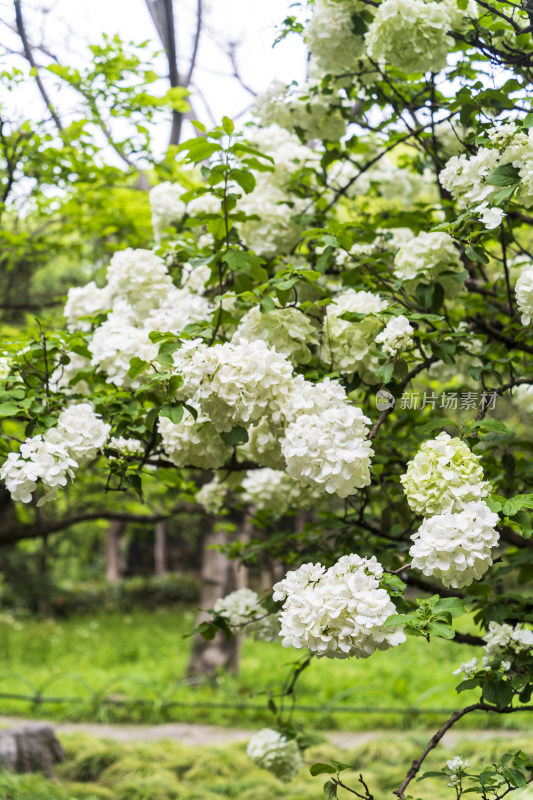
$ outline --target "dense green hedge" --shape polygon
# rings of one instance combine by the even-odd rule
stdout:
[[[51,614],[64,617],[76,614],[90,613],[103,608],[112,610],[127,611],[136,607],[148,609],[179,603],[197,603],[199,599],[200,587],[199,581],[190,575],[178,573],[172,573],[159,577],[136,577],[128,578],[116,583],[94,583],[72,584],[47,588],[47,606]],[[1,606],[7,609],[20,608],[22,604],[27,610],[38,611],[37,606],[29,595],[21,602],[21,597],[11,592],[8,587],[4,586],[1,598]]]

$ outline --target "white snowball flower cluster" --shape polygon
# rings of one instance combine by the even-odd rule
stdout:
[[[46,494],[39,500],[39,505],[55,498],[58,487],[67,485],[68,478],[72,478],[76,469],[94,457],[107,438],[111,426],[104,423],[87,402],[70,406],[59,415],[57,426],[48,430],[44,435],[37,435],[27,440],[22,444],[18,453],[9,453],[7,459],[0,469],[0,478],[4,480],[7,488],[14,499],[29,504],[40,480]]]
[[[292,382],[292,367],[284,356],[269,349],[262,340],[235,345],[231,343],[219,344],[209,348],[201,344],[186,349],[182,348],[174,354],[176,372],[184,378],[182,393],[195,401],[219,431],[229,431],[236,425],[248,426],[268,415],[279,415]]]
[[[458,438],[452,438],[447,432],[442,432],[435,439],[424,442],[413,460],[408,463],[406,473],[400,477],[409,505],[416,513],[427,516],[460,511],[469,503],[480,500],[488,495],[491,487],[489,483],[483,480],[483,472],[480,462],[480,457],[472,453],[466,444]]]
[[[249,588],[241,588],[216,601],[213,609],[217,614],[226,618],[229,626],[237,628],[236,633],[241,633],[247,636],[253,635],[254,639],[262,639],[266,641],[276,641],[279,637],[279,623],[275,614],[268,614],[261,602],[257,593]]]
[[[244,342],[263,341],[271,348],[284,355],[294,363],[304,364],[310,361],[312,355],[310,347],[318,344],[318,332],[316,328],[305,314],[294,307],[274,309],[267,313],[262,313],[259,307],[255,305],[240,321],[238,327],[232,338],[232,343],[239,344]]]
[[[265,468],[263,469],[251,470],[247,472],[241,483],[243,490],[242,500],[254,506],[256,511],[266,511],[282,516],[290,510],[305,509],[315,509],[323,503],[323,494],[316,489],[308,486],[302,485],[301,480],[294,479],[284,471]]]
[[[169,274],[164,260],[149,250],[127,248],[114,254],[107,270],[107,285],[106,290],[110,292],[113,299],[119,299],[124,301],[140,316],[151,311],[165,300],[169,291],[173,288],[172,280]]]
[[[293,218],[308,211],[310,207],[309,199],[291,195],[271,181],[270,173],[259,173],[256,177],[256,185],[252,193],[239,200],[239,210],[249,216],[257,215],[259,219],[251,219],[238,223],[239,233],[248,248],[263,256],[270,256],[289,252],[299,240],[303,227]]]
[[[274,470],[283,470],[285,467],[285,461],[282,454],[279,440],[271,431],[267,418],[263,418],[258,424],[248,429],[248,442],[238,447],[237,454],[239,460],[248,460],[256,462],[261,466],[268,467]]]
[[[202,486],[197,492],[195,496],[195,501],[202,506],[207,513],[213,515],[218,515],[222,511],[227,491],[227,484],[219,480],[217,475],[215,478]]]
[[[258,150],[274,159],[275,163],[273,171],[268,173],[268,179],[278,186],[282,187],[295,171],[306,165],[318,166],[320,159],[320,153],[301,143],[298,137],[277,124],[273,124],[269,120],[269,124],[256,128],[250,128],[247,132],[247,138]],[[254,172],[256,178],[262,173]]]
[[[528,651],[533,647],[533,631],[529,629],[524,629],[517,625],[514,628],[507,624],[500,624],[494,621],[490,621],[488,631],[483,638],[487,644],[485,648],[485,655],[489,661],[501,655],[502,651],[509,651],[515,654]]]
[[[377,336],[375,340],[377,344],[381,344],[384,352],[391,357],[394,358],[401,352],[412,348],[414,344],[412,338],[414,331],[407,318],[403,315],[400,315],[391,319],[387,324],[382,332]]]
[[[281,444],[281,449],[286,461],[288,475],[308,485],[319,487],[329,493],[344,498],[354,493],[356,489],[361,488],[370,484],[370,459],[373,454],[370,442],[367,438],[369,420],[359,408],[345,404],[318,414],[302,414],[287,426]]]
[[[448,53],[453,46],[453,39],[447,34],[452,22],[447,4],[420,0],[385,0],[380,5],[365,37],[368,54],[375,60],[383,60],[391,65],[410,72],[438,72],[446,66]]]
[[[268,440],[268,430],[278,438],[288,475],[304,484],[343,497],[370,483],[370,458],[373,454],[367,435],[367,419],[360,409],[348,404],[344,389],[334,380],[315,385],[298,376],[293,377],[291,365],[284,356],[268,348],[263,341],[224,344],[209,347],[198,341],[185,343],[174,355],[175,371],[184,379],[179,396],[193,401],[220,432],[229,431],[236,425],[248,427],[264,420],[269,428],[261,430],[267,437],[266,445],[270,451],[276,450]]]
[[[470,765],[468,760],[463,760],[462,756],[454,756],[453,758],[447,761],[447,766],[450,771],[450,781],[447,786],[457,786],[461,781],[462,774]]]
[[[60,413],[56,427],[49,429],[45,436],[48,442],[52,442],[61,446],[66,446],[70,457],[76,461],[78,466],[82,466],[95,458],[96,455],[107,439],[111,428],[94,411],[90,403],[77,403],[70,406]]]
[[[131,358],[138,357],[149,362],[157,356],[158,346],[150,341],[147,331],[131,324],[128,317],[118,312],[112,312],[106,321],[95,330],[92,341],[87,344],[92,355],[91,364],[106,375],[106,381],[127,388],[135,388],[140,385],[142,381],[141,377],[132,380],[128,375]]]
[[[212,311],[211,305],[207,299],[200,294],[195,294],[191,288],[181,289],[172,286],[161,304],[149,312],[145,317],[142,326],[146,332],[157,331],[179,333],[189,324],[205,320]]]
[[[67,295],[67,300],[64,309],[64,316],[67,321],[69,331],[88,331],[92,328],[90,322],[84,318],[109,310],[112,305],[111,293],[108,287],[99,288],[93,280],[84,286],[70,288]]]
[[[412,535],[413,544],[409,551],[413,567],[420,570],[424,575],[436,577],[447,587],[462,588],[481,578],[492,564],[492,550],[499,542],[499,535],[495,528],[498,522],[498,515],[492,512],[484,501],[467,502],[459,513],[447,512],[426,518],[416,533]]]
[[[309,49],[319,68],[324,73],[331,73],[335,74],[351,71],[355,68],[358,58],[364,54],[364,40],[362,36],[353,32],[353,15],[360,12],[365,8],[364,4],[353,0],[315,0],[313,7],[313,14],[304,31],[304,37],[308,45]]]
[[[511,669],[514,655],[529,651],[533,646],[533,630],[521,628],[518,624],[514,627],[508,624],[500,624],[492,620],[484,637],[486,644],[484,648],[484,654],[480,662],[476,657],[462,664],[451,674],[456,675],[462,675],[466,678],[473,677],[478,671],[492,671],[497,668],[507,672]]]
[[[191,413],[185,409],[183,418],[177,425],[169,419],[162,416],[159,420],[158,429],[162,439],[163,449],[170,460],[178,467],[196,467],[202,469],[216,469],[222,466],[231,456],[233,451],[231,447],[225,444],[212,422],[200,413],[195,421]]]
[[[379,319],[371,315],[380,313],[387,308],[389,302],[370,292],[349,289],[334,297],[334,302],[327,307],[327,313],[324,325],[324,341],[323,360],[344,375],[351,376],[357,371],[367,380],[375,382],[374,372],[378,364],[375,355],[375,339],[380,327]],[[341,318],[347,312],[369,315],[360,321],[352,322]]]
[[[275,601],[284,601],[283,609],[280,616],[282,643],[285,647],[307,648],[319,657],[342,658],[367,658],[377,649],[383,650],[400,644],[406,640],[402,628],[384,627],[385,620],[397,611],[387,592],[378,586],[384,570],[374,557],[368,559],[352,554],[341,558],[338,562],[327,570],[321,564],[305,564],[296,570],[288,573],[284,579],[275,585],[273,597]]]
[[[142,456],[144,453],[144,447],[142,442],[136,439],[119,436],[120,437],[111,437],[106,445],[111,449],[117,451],[118,455],[123,457],[134,456]],[[109,461],[116,461],[118,457],[116,456],[110,456]]]
[[[261,730],[251,738],[247,748],[247,754],[255,764],[269,771],[282,781],[288,781],[297,774],[304,764],[297,743],[294,739],[289,739],[275,730],[266,728]]]
[[[442,276],[442,273],[460,273],[465,270],[461,261],[459,251],[450,235],[442,232],[423,232],[401,246],[394,259],[394,276],[404,281],[413,281],[422,279],[430,283],[441,282],[448,294],[458,293],[462,284],[449,276]]]
[[[149,200],[152,216],[152,225],[156,236],[165,228],[173,223],[178,221],[184,216],[186,207],[181,198],[185,191],[184,187],[179,184],[166,181],[154,186],[149,192]]]
[[[521,319],[522,325],[529,325],[533,317],[533,264],[525,264],[521,271],[515,286],[515,292],[517,305],[522,315]]]
[[[38,435],[24,441],[18,453],[9,453],[6,460],[0,469],[0,478],[5,481],[6,487],[15,501],[30,503],[32,498],[32,494],[37,488],[37,482],[40,480],[46,492],[45,499],[52,499],[59,486],[65,486],[69,478],[73,477],[77,462],[71,458],[65,445],[47,441],[46,436]]]
[[[292,133],[298,132],[307,140],[326,140],[337,141],[345,135],[346,122],[341,113],[343,102],[339,96],[321,93],[319,85],[308,84],[297,88],[285,85],[282,81],[274,81],[269,88],[258,96],[255,106],[255,112],[263,124],[274,123]]]
[[[516,199],[527,208],[533,207],[533,132],[524,133],[518,129],[515,123],[511,122],[488,130],[488,136],[493,147],[480,147],[475,155],[471,156],[464,154],[450,158],[439,177],[442,186],[449,191],[462,207],[467,207],[490,201],[497,194],[501,187],[488,184],[487,179],[498,166],[510,165],[517,170],[520,184]],[[498,209],[491,209],[496,214]]]

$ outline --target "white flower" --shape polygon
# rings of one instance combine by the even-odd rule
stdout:
[[[269,426],[267,418],[263,418],[257,425],[253,426],[248,429],[248,442],[238,447],[237,452],[238,460],[243,461],[247,460],[257,462],[260,466],[268,467],[274,470],[283,470],[285,467],[285,461],[281,452],[281,448],[279,440],[272,432]]]
[[[411,536],[413,543],[409,551],[413,568],[419,569],[424,575],[436,577],[447,587],[462,588],[481,578],[492,564],[492,551],[499,541],[499,535],[495,528],[498,521],[498,515],[492,512],[484,501],[466,503],[459,513],[446,512],[425,519],[416,533]]]
[[[497,207],[489,207],[488,201],[484,201],[483,203],[473,209],[474,212],[480,215],[480,221],[484,224],[486,229],[493,229],[500,226],[504,217],[506,216],[505,212],[501,209]]]
[[[451,26],[450,14],[446,4],[419,0],[385,0],[380,5],[365,37],[368,53],[373,59],[384,60],[389,64],[410,72],[438,72],[447,64],[447,55],[453,46],[453,40],[448,35],[448,31]]]
[[[470,766],[468,760],[463,760],[461,756],[456,756],[452,759],[447,761],[448,768],[454,772],[456,772],[462,769],[466,768]]]
[[[27,440],[22,444],[18,453],[9,453],[7,459],[0,469],[0,478],[4,480],[7,488],[14,500],[30,503],[39,481],[46,492],[37,505],[55,499],[58,486],[65,486],[78,467],[93,459],[106,440],[110,427],[101,420],[88,403],[71,405],[59,415],[57,426],[48,430],[44,435],[37,435]]]
[[[150,250],[128,248],[114,254],[107,270],[107,289],[111,294],[115,305],[117,300],[124,301],[137,316],[139,321],[143,321],[145,315],[164,302],[173,285],[164,260]]]
[[[158,351],[158,345],[151,342],[147,331],[130,324],[127,317],[118,312],[112,312],[106,321],[95,330],[92,341],[87,344],[92,355],[91,364],[107,376],[105,381],[127,388],[136,388],[142,381],[141,376],[131,380],[128,374],[131,359],[137,357],[148,362],[156,358]]]
[[[368,382],[375,382],[374,372],[378,365],[374,352],[375,348],[375,339],[380,327],[380,320],[374,316],[387,308],[388,302],[370,292],[349,289],[334,297],[334,302],[327,307],[327,313],[324,325],[324,341],[323,360],[343,375],[353,375],[357,370]],[[340,318],[347,312],[369,315],[359,321],[350,321]]]
[[[264,124],[274,123],[292,133],[296,131],[302,132],[307,140],[326,140],[337,141],[344,136],[346,129],[346,122],[340,110],[345,103],[338,94],[323,94],[319,85],[307,84],[298,88],[287,86],[280,81],[274,81],[268,89],[257,97],[254,111]]]
[[[518,307],[522,314],[521,321],[523,325],[529,325],[533,316],[533,265],[530,264],[523,267],[515,286],[516,299]]]
[[[303,762],[296,740],[288,739],[273,729],[263,729],[252,737],[247,747],[247,753],[255,764],[269,771],[282,781],[288,781],[303,767]]]
[[[217,600],[214,606],[214,612],[228,619],[228,625],[239,629],[234,632],[246,635],[253,635],[255,640],[276,641],[279,637],[279,622],[274,614],[268,614],[263,606],[257,593],[248,588],[242,588],[231,593],[223,598]]]
[[[107,443],[107,447],[118,452],[119,456],[127,457],[130,456],[142,456],[145,449],[143,443],[136,439],[119,436],[120,437],[111,437]],[[109,456],[109,461],[116,461],[118,457],[114,456]]]
[[[377,336],[375,340],[377,344],[382,344],[384,352],[388,355],[393,358],[400,352],[412,348],[414,344],[411,335],[414,331],[407,318],[403,315],[400,315],[391,319],[387,324],[382,332]]]
[[[242,497],[243,501],[254,506],[256,512],[266,511],[280,516],[285,514],[291,509],[315,509],[320,506],[324,496],[316,489],[305,485],[291,477],[284,471],[265,468],[248,471],[241,482],[244,491]]]
[[[319,656],[342,658],[352,657],[367,658],[377,649],[383,650],[406,641],[402,629],[384,627],[385,619],[397,611],[386,590],[378,586],[384,570],[374,557],[368,559],[352,554],[341,558],[336,564],[327,570],[320,564],[305,564],[293,572],[289,572],[284,579],[275,585],[273,597],[275,601],[285,601],[280,615],[282,643],[285,647],[307,648]]]
[[[183,394],[194,400],[219,431],[229,431],[236,425],[247,426],[256,423],[265,415],[279,415],[292,381],[292,367],[285,357],[268,348],[262,340],[235,345],[228,343],[209,347],[199,344],[187,349],[183,347],[174,354],[175,370],[184,378]]]
[[[234,449],[224,443],[212,422],[200,413],[196,421],[186,408],[182,420],[177,424],[164,417],[160,417],[158,427],[164,450],[169,459],[178,467],[196,467],[202,469],[216,469],[222,466],[232,455]]]
[[[466,504],[484,498],[489,494],[490,484],[483,480],[483,471],[480,463],[480,457],[472,453],[466,444],[458,438],[452,438],[447,432],[443,432],[434,439],[423,443],[414,459],[408,463],[406,473],[400,477],[410,507],[418,514],[429,515],[462,510]]]
[[[315,0],[312,16],[304,31],[304,37],[319,68],[324,73],[331,73],[335,74],[351,71],[355,68],[358,59],[364,52],[364,41],[362,35],[354,33],[353,15],[362,11],[365,7],[363,3],[346,0],[337,1],[333,0]]]
[[[221,482],[217,475],[213,480],[203,485],[197,492],[195,496],[196,502],[201,505],[208,514],[215,515],[219,514],[223,508],[227,490],[227,486],[225,482]]]
[[[47,499],[53,499],[58,486],[65,486],[68,478],[72,478],[78,465],[76,461],[71,457],[64,443],[49,442],[45,436],[38,435],[24,441],[18,453],[9,453],[6,460],[0,469],[0,478],[5,481],[6,487],[14,500],[26,503],[31,502],[32,494],[37,488],[37,482],[41,481],[47,493]]]
[[[394,259],[394,276],[404,281],[413,281],[423,279],[430,283],[441,282],[448,294],[458,293],[462,285],[448,276],[441,277],[441,273],[458,273],[464,270],[460,255],[452,237],[448,234],[440,232],[424,232],[411,239],[401,246]]]
[[[361,488],[370,484],[370,461],[373,451],[367,437],[368,430],[366,426],[370,421],[358,407],[345,406],[331,409],[321,414],[301,414],[287,426],[281,444],[282,453],[286,461],[288,474],[295,479],[307,485],[320,488],[331,494],[344,498],[354,493],[357,488]]]
[[[232,343],[237,344],[261,340],[269,347],[284,355],[294,363],[307,363],[311,358],[311,352],[309,348],[318,343],[318,333],[315,327],[304,313],[293,307],[287,308],[274,309],[267,313],[262,313],[259,307],[255,306],[245,314],[232,338]]]
[[[480,668],[479,660],[475,657],[470,660],[470,661],[462,663],[457,669],[452,672],[453,675],[464,675],[465,678],[469,678],[473,676]]]
[[[530,650],[533,646],[533,632],[529,629],[522,629],[517,624],[514,628],[508,624],[501,624],[491,620],[487,633],[483,637],[486,643],[485,649],[485,660],[488,662],[506,652],[518,653]]]
[[[185,192],[185,188],[178,184],[169,182],[164,182],[150,189],[149,196],[149,201],[152,213],[152,225],[156,235],[163,229],[175,222],[179,222],[184,215],[186,209],[185,205],[181,199],[181,195]]]
[[[100,418],[89,403],[72,404],[59,414],[57,427],[49,429],[45,437],[48,442],[52,442],[67,449],[70,457],[76,461],[78,466],[82,466],[92,460],[107,440],[111,427]]]
[[[91,316],[109,310],[112,304],[111,293],[107,286],[103,288],[98,288],[93,280],[84,286],[69,289],[66,302],[63,313],[67,321],[69,331],[88,331],[92,328],[89,321],[81,318]]]

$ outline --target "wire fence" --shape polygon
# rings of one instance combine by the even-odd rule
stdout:
[[[126,675],[117,677],[96,689],[92,687],[79,675],[72,673],[57,674],[38,685],[21,675],[11,673],[0,675],[0,689],[8,683],[18,682],[23,687],[22,691],[0,691],[0,700],[28,705],[32,709],[47,706],[75,706],[84,718],[95,718],[108,717],[111,710],[119,711],[121,720],[126,722],[129,715],[137,722],[140,716],[151,719],[160,718],[167,720],[173,717],[177,719],[186,711],[188,718],[197,711],[221,710],[253,714],[268,713],[268,699],[278,700],[275,692],[266,696],[264,702],[242,701],[232,697],[226,701],[197,699],[185,700],[175,696],[185,690],[194,691],[195,687],[212,685],[208,681],[195,679],[181,681],[165,690],[143,679]],[[337,704],[338,696],[331,703],[313,705],[297,702],[295,708],[296,712],[333,716],[338,714],[391,715],[414,717],[451,714],[455,709],[436,707],[389,706]],[[73,695],[52,693],[53,685],[68,680],[77,687],[78,692]],[[139,696],[119,692],[128,684],[137,686]]]

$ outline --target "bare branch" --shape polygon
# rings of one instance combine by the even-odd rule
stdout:
[[[63,126],[59,117],[49,97],[45,87],[39,75],[39,69],[33,57],[32,49],[26,33],[22,11],[22,4],[21,0],[14,0],[17,31],[20,37],[24,50],[24,56],[34,71],[35,79],[41,95],[59,131],[63,130]]]

